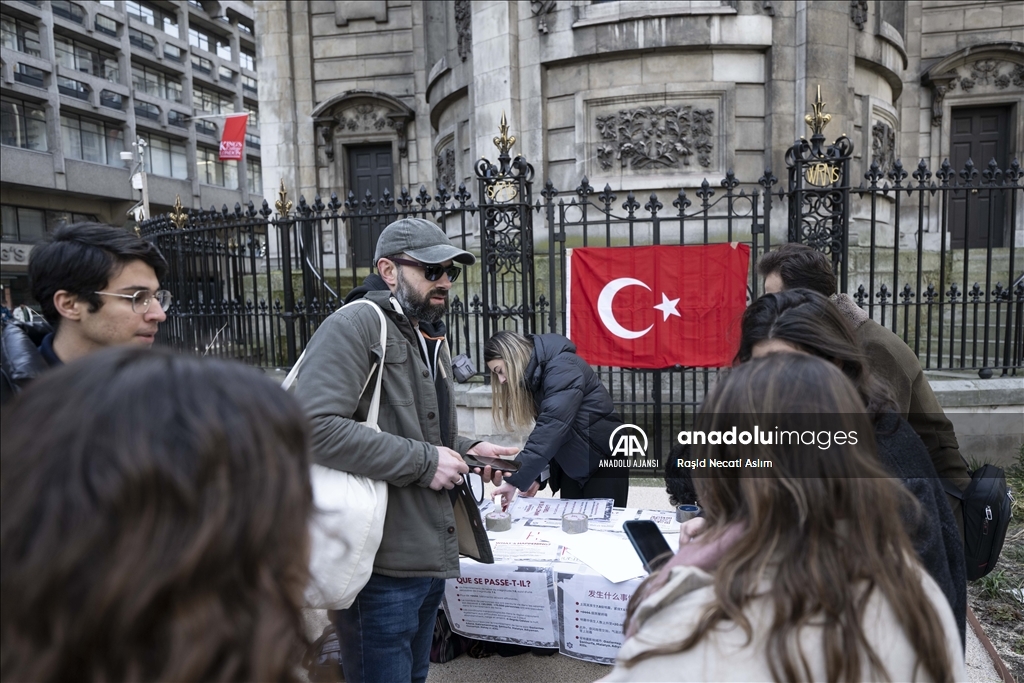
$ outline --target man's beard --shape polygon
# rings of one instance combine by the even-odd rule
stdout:
[[[447,291],[439,288],[428,291],[425,296],[420,296],[407,282],[402,275],[399,268],[397,278],[397,287],[395,291],[395,295],[405,314],[411,318],[429,323],[437,323],[443,318],[447,308]],[[433,296],[440,296],[445,298],[445,303],[439,304],[431,304],[429,300]]]

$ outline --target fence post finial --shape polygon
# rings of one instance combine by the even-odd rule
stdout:
[[[499,136],[493,137],[493,142],[499,151],[500,155],[506,156],[511,148],[516,143],[516,137],[508,135],[509,129],[505,112],[503,110],[499,127]]]
[[[280,181],[279,196],[278,200],[275,203],[276,210],[279,216],[285,217],[290,211],[293,205],[292,201],[287,199],[287,191],[282,177]]]
[[[183,230],[185,225],[188,221],[188,217],[183,208],[181,203],[180,194],[176,196],[176,200],[172,211],[169,216],[172,222],[178,230]]]
[[[825,104],[821,98],[820,84],[818,85],[816,98],[815,102],[812,106],[814,113],[805,115],[805,121],[811,128],[814,135],[822,135],[824,129],[831,120],[831,115],[823,113]]]

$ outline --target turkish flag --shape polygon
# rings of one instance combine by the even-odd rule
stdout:
[[[224,123],[222,139],[220,143],[219,154],[219,160],[241,160],[243,156],[244,142],[248,113],[227,116]]]
[[[746,307],[750,249],[748,244],[727,243],[695,246],[661,246],[606,248],[578,248],[569,250],[568,335],[576,345],[578,354],[592,365],[637,368],[665,368],[674,366],[717,367],[730,366],[739,347],[740,319]]]

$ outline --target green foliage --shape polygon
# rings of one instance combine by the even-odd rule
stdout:
[[[1003,590],[1010,587],[1010,581],[1003,570],[997,569],[987,575],[976,581],[984,597],[991,599],[998,599]]]

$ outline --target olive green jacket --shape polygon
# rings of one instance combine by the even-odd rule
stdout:
[[[361,305],[340,309],[327,318],[310,340],[297,380],[296,393],[312,424],[312,460],[321,465],[388,482],[388,503],[382,541],[374,562],[373,572],[396,577],[452,578],[459,576],[459,547],[451,498],[447,490],[435,491],[428,488],[438,466],[437,445],[447,445],[463,455],[477,442],[459,436],[448,347],[442,344],[436,372],[443,373],[449,394],[449,425],[454,444],[442,444],[438,403],[434,383],[420,355],[418,333],[388,291],[370,291],[365,297],[383,309],[388,325],[379,419],[380,434],[358,423],[367,415],[376,374],[370,379],[370,368],[380,360],[380,320],[370,306]]]
[[[838,295],[833,300],[854,329],[857,341],[867,357],[873,375],[887,385],[897,404],[897,412],[907,420],[926,446],[939,476],[952,482],[961,490],[965,489],[971,480],[964,460],[960,453],[954,429],[934,394],[917,357],[905,342],[890,330],[874,322],[848,295]],[[954,510],[958,525],[962,525],[959,501],[950,496],[950,503]]]

